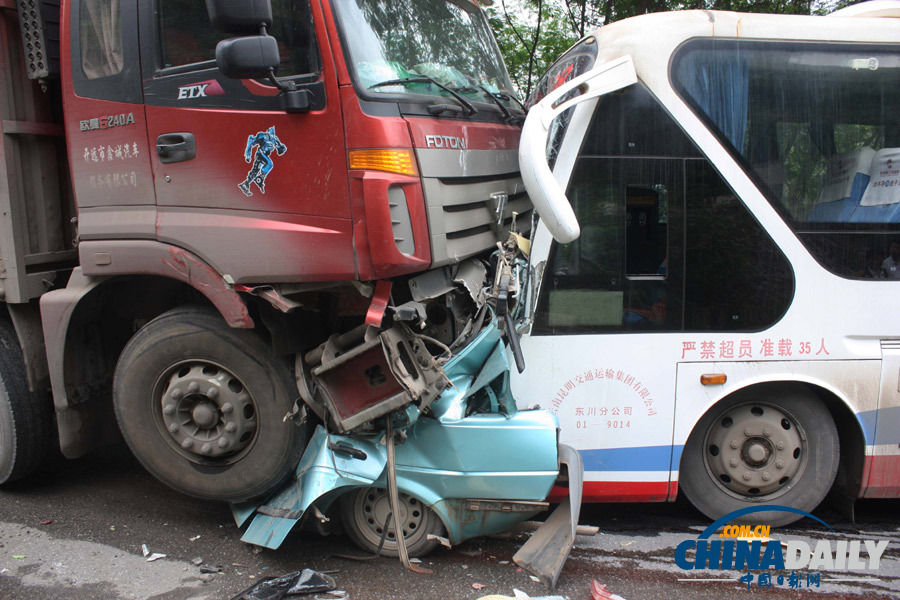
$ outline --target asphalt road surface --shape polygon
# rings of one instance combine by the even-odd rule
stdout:
[[[240,534],[226,505],[186,498],[157,483],[121,448],[82,460],[64,463],[42,476],[0,490],[0,597],[4,600],[34,599],[83,600],[109,599],[226,600],[263,579],[310,567],[333,575],[344,597],[354,600],[403,599],[415,600],[476,599],[491,594],[513,596],[515,588],[535,598],[551,594],[510,562],[524,535],[472,540],[451,550],[441,549],[423,560],[435,574],[419,575],[404,571],[396,560],[384,558],[362,562],[340,559],[333,554],[360,554],[344,536],[294,532],[279,550],[258,552],[240,542]],[[584,507],[581,522],[598,526],[601,534],[580,538],[553,594],[575,600],[590,599],[589,583],[595,579],[626,600],[765,598],[900,598],[900,501],[859,502],[855,525],[826,509],[819,514],[836,530],[831,532],[808,520],[772,533],[773,538],[806,539],[813,548],[817,540],[889,540],[877,572],[820,572],[820,586],[789,587],[788,572],[780,586],[773,575],[772,588],[761,588],[755,579],[749,590],[734,571],[681,571],[674,563],[674,548],[684,539],[694,539],[709,522],[686,505],[597,505]],[[144,543],[151,552],[167,556],[149,563],[141,554]],[[203,573],[201,567],[221,568],[221,572]]]

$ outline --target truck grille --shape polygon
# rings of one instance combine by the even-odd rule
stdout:
[[[533,207],[527,195],[519,172],[492,176],[424,178],[423,183],[431,238],[432,266],[436,267],[454,263],[494,247],[498,241],[506,239],[512,222],[513,213],[518,213],[517,228],[522,233],[529,231]],[[502,223],[498,225],[499,215],[497,211],[499,197],[504,194],[507,198]]]

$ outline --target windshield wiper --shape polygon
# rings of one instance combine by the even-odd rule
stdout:
[[[381,87],[395,85],[399,85],[407,83],[429,83],[433,84],[452,95],[468,112],[469,116],[476,114],[478,111],[473,105],[457,92],[451,88],[442,84],[433,78],[428,76],[415,76],[390,80],[377,83],[368,87],[369,90]]]
[[[503,115],[505,120],[510,121],[513,117],[511,113],[503,104],[500,99],[496,96],[484,86],[479,84],[478,88],[486,94],[490,99],[494,103],[498,106],[501,111]]]
[[[523,112],[527,113],[527,109],[525,105],[520,101],[516,95],[508,90],[504,90],[496,93],[496,96],[504,100],[511,100],[515,102],[519,105]]]

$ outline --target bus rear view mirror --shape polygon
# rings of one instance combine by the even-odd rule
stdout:
[[[519,161],[523,181],[534,206],[542,220],[556,241],[560,243],[571,243],[580,236],[580,226],[563,188],[555,178],[547,162],[546,151],[549,131],[552,121],[568,109],[586,101],[631,85],[638,82],[631,56],[625,56],[608,63],[594,66],[590,71],[573,79],[550,93],[530,109],[520,138]],[[579,93],[574,98],[567,98],[572,91]]]
[[[251,35],[260,33],[262,27],[269,28],[273,22],[271,0],[206,0],[207,11],[214,27],[225,33],[237,35]]]

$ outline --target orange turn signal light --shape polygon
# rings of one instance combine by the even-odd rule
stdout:
[[[374,170],[412,176],[418,175],[415,157],[411,149],[367,149],[363,150],[349,150],[349,169],[354,170]]]
[[[722,385],[726,383],[727,379],[727,374],[702,374],[700,378],[701,385]]]

